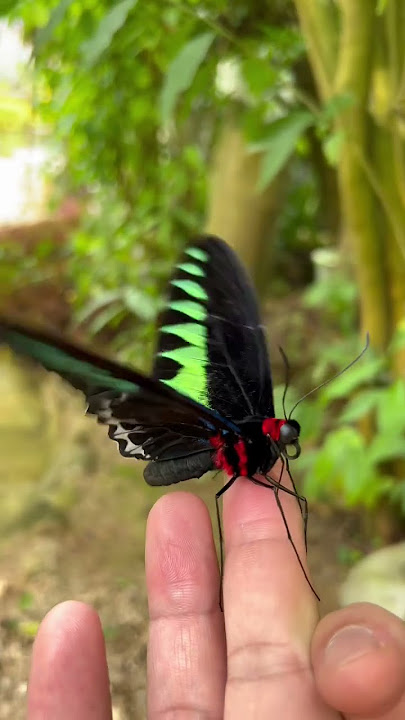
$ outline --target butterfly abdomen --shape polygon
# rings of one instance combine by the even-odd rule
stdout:
[[[200,452],[181,458],[159,461],[150,462],[146,467],[144,471],[144,478],[149,485],[156,486],[162,486],[177,483],[192,478],[198,478],[207,472],[214,469],[212,449]]]
[[[219,433],[210,439],[210,443],[215,450],[214,461],[215,467],[225,472],[231,477],[235,475],[240,476],[249,476],[249,459],[245,440],[241,438],[226,438]]]

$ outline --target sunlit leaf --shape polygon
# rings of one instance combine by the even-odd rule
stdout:
[[[95,317],[91,321],[89,327],[91,334],[95,335],[106,327],[111,324],[115,321],[115,325],[117,324],[117,320],[123,319],[126,314],[124,309],[116,304],[111,304],[113,305],[108,306],[103,310],[97,313]]]
[[[390,343],[389,348],[389,352],[394,354],[399,351],[405,348],[405,318],[400,325],[400,326],[396,328],[394,335]]]
[[[340,418],[341,422],[354,422],[362,418],[376,408],[378,402],[381,394],[383,391],[379,389],[372,389],[370,390],[366,390],[356,395],[347,405]]]
[[[0,16],[4,16],[5,15],[11,11],[18,5],[19,1],[20,0],[0,0]]]
[[[378,405],[377,418],[377,425],[380,433],[388,435],[390,434],[394,436],[405,430],[405,414],[404,410],[405,404],[405,380],[399,379],[384,391],[380,398]]]
[[[136,4],[138,0],[122,0],[104,15],[98,26],[97,30],[91,39],[82,44],[81,49],[82,57],[87,66],[90,67],[96,63],[102,54],[109,46],[115,34],[124,24],[127,18],[129,12]]]
[[[81,310],[76,313],[76,318],[77,322],[81,323],[86,321],[104,307],[120,300],[122,296],[122,292],[119,288],[115,290],[105,291],[96,297],[89,300]]]
[[[262,142],[250,146],[250,150],[253,152],[263,151],[263,155],[258,185],[258,190],[262,191],[273,179],[285,164],[293,152],[295,148],[297,141],[301,135],[314,121],[314,117],[311,113],[303,111],[297,111],[290,114],[286,117],[275,121],[268,130],[267,136]]]
[[[149,321],[154,319],[156,315],[156,303],[153,302],[152,298],[145,293],[133,288],[127,288],[124,293],[123,301],[128,310],[129,310],[141,319],[145,321]]]
[[[323,143],[323,150],[326,158],[329,164],[333,167],[337,165],[340,159],[345,139],[345,134],[343,130],[339,130],[332,133],[327,136]]]
[[[263,62],[263,58],[259,57],[248,57],[243,60],[241,67],[243,77],[251,93],[260,98],[264,93],[268,93],[270,89],[274,86],[279,78],[277,70],[269,63]]]
[[[39,625],[39,621],[30,620],[28,621],[22,621],[18,623],[18,632],[22,637],[33,638],[35,637],[38,631]]]
[[[384,362],[381,358],[375,358],[371,357],[368,361],[365,357],[360,360],[358,364],[351,368],[342,375],[334,380],[324,391],[325,396],[329,400],[345,397],[347,397],[356,389],[367,382],[371,381],[377,377],[383,368]]]
[[[160,111],[163,122],[166,122],[171,116],[179,96],[183,92],[191,86],[196,73],[204,59],[214,39],[214,33],[208,32],[194,38],[183,46],[177,55],[172,61],[170,65],[162,88],[160,100]]]
[[[391,433],[390,435],[377,435],[368,449],[369,458],[375,464],[398,458],[405,458],[405,443],[404,438],[399,434],[393,437]]]
[[[326,497],[327,491],[330,495],[331,489],[331,480],[334,474],[335,465],[333,460],[325,450],[321,450],[317,452],[308,453],[304,459],[305,463],[312,461],[305,475],[304,488],[304,494],[310,499]]]
[[[40,28],[36,35],[34,45],[34,54],[39,54],[44,47],[48,44],[56,28],[62,21],[68,8],[72,4],[73,0],[62,0],[51,12],[48,23],[42,28]]]
[[[350,506],[354,506],[367,497],[367,493],[370,489],[371,479],[373,472],[370,462],[366,462],[362,452],[360,448],[351,448],[345,464],[342,468],[342,490],[346,503]]]

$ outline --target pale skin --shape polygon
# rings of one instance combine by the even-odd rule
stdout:
[[[273,718],[288,720],[399,720],[405,718],[405,626],[397,617],[375,605],[364,603],[341,609],[319,620],[318,604],[307,585],[287,539],[273,492],[240,478],[224,497],[224,521],[226,564],[224,587],[224,615],[218,606],[218,569],[209,514],[200,498],[181,492],[165,495],[154,505],[148,520],[146,543],[146,572],[150,614],[147,678],[148,720],[267,720]],[[65,602],[52,609],[43,621],[34,644],[28,695],[28,720],[111,720],[111,705],[105,649],[99,618],[93,609],[80,602]],[[304,560],[302,525],[295,499],[282,493],[282,501],[297,548]]]

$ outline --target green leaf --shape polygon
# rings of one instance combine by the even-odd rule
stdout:
[[[343,111],[354,105],[355,101],[355,96],[349,92],[346,92],[334,95],[322,106],[320,114],[317,118],[317,124],[318,130],[323,130],[325,126],[330,126],[331,122],[337,118]]]
[[[377,415],[377,424],[379,432],[385,435],[397,435],[405,430],[405,414],[404,410],[405,402],[405,384],[404,380],[400,379],[387,388],[381,396],[379,401]]]
[[[345,139],[345,134],[344,130],[339,130],[332,133],[327,136],[323,143],[323,150],[326,158],[329,164],[334,168],[338,163],[340,158],[344,143]]]
[[[168,69],[160,98],[160,111],[163,122],[167,122],[170,118],[180,94],[188,89],[191,85],[198,69],[203,61],[214,38],[214,34],[210,32],[199,35],[194,38],[183,46],[178,54],[172,61]]]
[[[104,307],[118,301],[122,298],[122,292],[119,288],[115,290],[111,290],[105,291],[88,301],[83,308],[76,313],[76,321],[80,323],[87,321],[92,316]]]
[[[405,457],[405,439],[400,435],[393,436],[391,435],[377,435],[374,439],[368,450],[368,454],[371,462],[375,464],[394,459],[403,458]]]
[[[304,483],[304,494],[310,499],[318,499],[326,496],[327,492],[331,492],[331,479],[334,473],[334,462],[327,452],[322,450],[317,453],[313,452],[306,455],[304,465],[311,465],[306,471]],[[310,460],[307,462],[307,457]]]
[[[340,421],[345,422],[354,422],[362,418],[373,410],[377,405],[382,392],[385,392],[380,389],[364,390],[357,394],[348,404],[340,417]]]
[[[145,321],[153,320],[156,316],[156,303],[153,302],[152,298],[145,293],[135,288],[127,288],[124,293],[123,300],[124,304],[127,309],[138,317]]]
[[[115,34],[124,24],[130,11],[136,4],[138,0],[123,0],[106,13],[100,22],[96,31],[92,38],[81,45],[81,52],[83,60],[88,68],[94,65],[103,53],[109,46]]]
[[[314,121],[314,117],[311,113],[303,111],[296,111],[284,118],[275,121],[269,128],[270,131],[266,139],[259,143],[250,146],[250,152],[256,152],[260,151],[264,152],[262,160],[260,174],[257,188],[259,192],[265,189],[285,164],[293,152],[295,148],[297,141],[301,135]]]
[[[92,335],[95,335],[112,323],[113,319],[116,323],[126,315],[125,310],[121,307],[114,304],[106,307],[105,309],[98,312],[96,316],[92,319],[90,323],[89,330]]]
[[[258,98],[262,98],[264,93],[268,93],[271,88],[274,87],[279,80],[279,74],[274,66],[269,63],[263,62],[263,57],[248,57],[243,60],[241,68],[243,77],[251,93]]]
[[[70,5],[72,4],[73,0],[63,0],[52,10],[47,24],[43,27],[39,29],[36,35],[34,45],[34,54],[38,55],[43,48],[48,44],[56,28],[63,20],[66,12]]]
[[[22,621],[18,623],[18,632],[22,637],[33,638],[36,636],[40,622],[31,620],[33,621]]]
[[[18,4],[19,0],[0,0],[0,16],[4,16],[5,15],[14,9]]]
[[[371,357],[368,361],[364,358],[355,366],[351,368],[342,375],[334,380],[323,392],[324,397],[329,401],[331,400],[349,396],[352,392],[363,384],[372,380],[377,377],[383,368],[384,362],[381,358],[375,358]]]
[[[23,592],[19,600],[19,608],[24,611],[30,609],[33,605],[34,601],[34,597],[32,593],[31,593],[27,591]]]
[[[396,329],[392,339],[390,343],[388,351],[393,354],[405,348],[405,319],[397,329]]]

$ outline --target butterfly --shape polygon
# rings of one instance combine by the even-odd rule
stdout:
[[[234,252],[223,240],[211,235],[201,235],[186,249],[171,280],[167,303],[162,314],[153,370],[150,377],[45,333],[0,319],[0,341],[17,353],[32,358],[48,370],[56,372],[85,395],[88,413],[107,426],[109,437],[118,443],[119,451],[123,456],[147,461],[143,477],[151,486],[165,486],[201,476],[212,469],[224,471],[228,480],[216,495],[217,511],[221,541],[221,569],[223,565],[221,528],[218,499],[241,475],[255,483],[274,490],[287,533],[308,583],[308,578],[291,537],[278,495],[280,490],[295,496],[303,509],[305,528],[308,515],[306,499],[298,494],[294,484],[292,490],[268,475],[278,459],[288,468],[289,459],[300,455],[300,425],[295,419],[276,419],[269,357],[254,290],[247,274]]]

